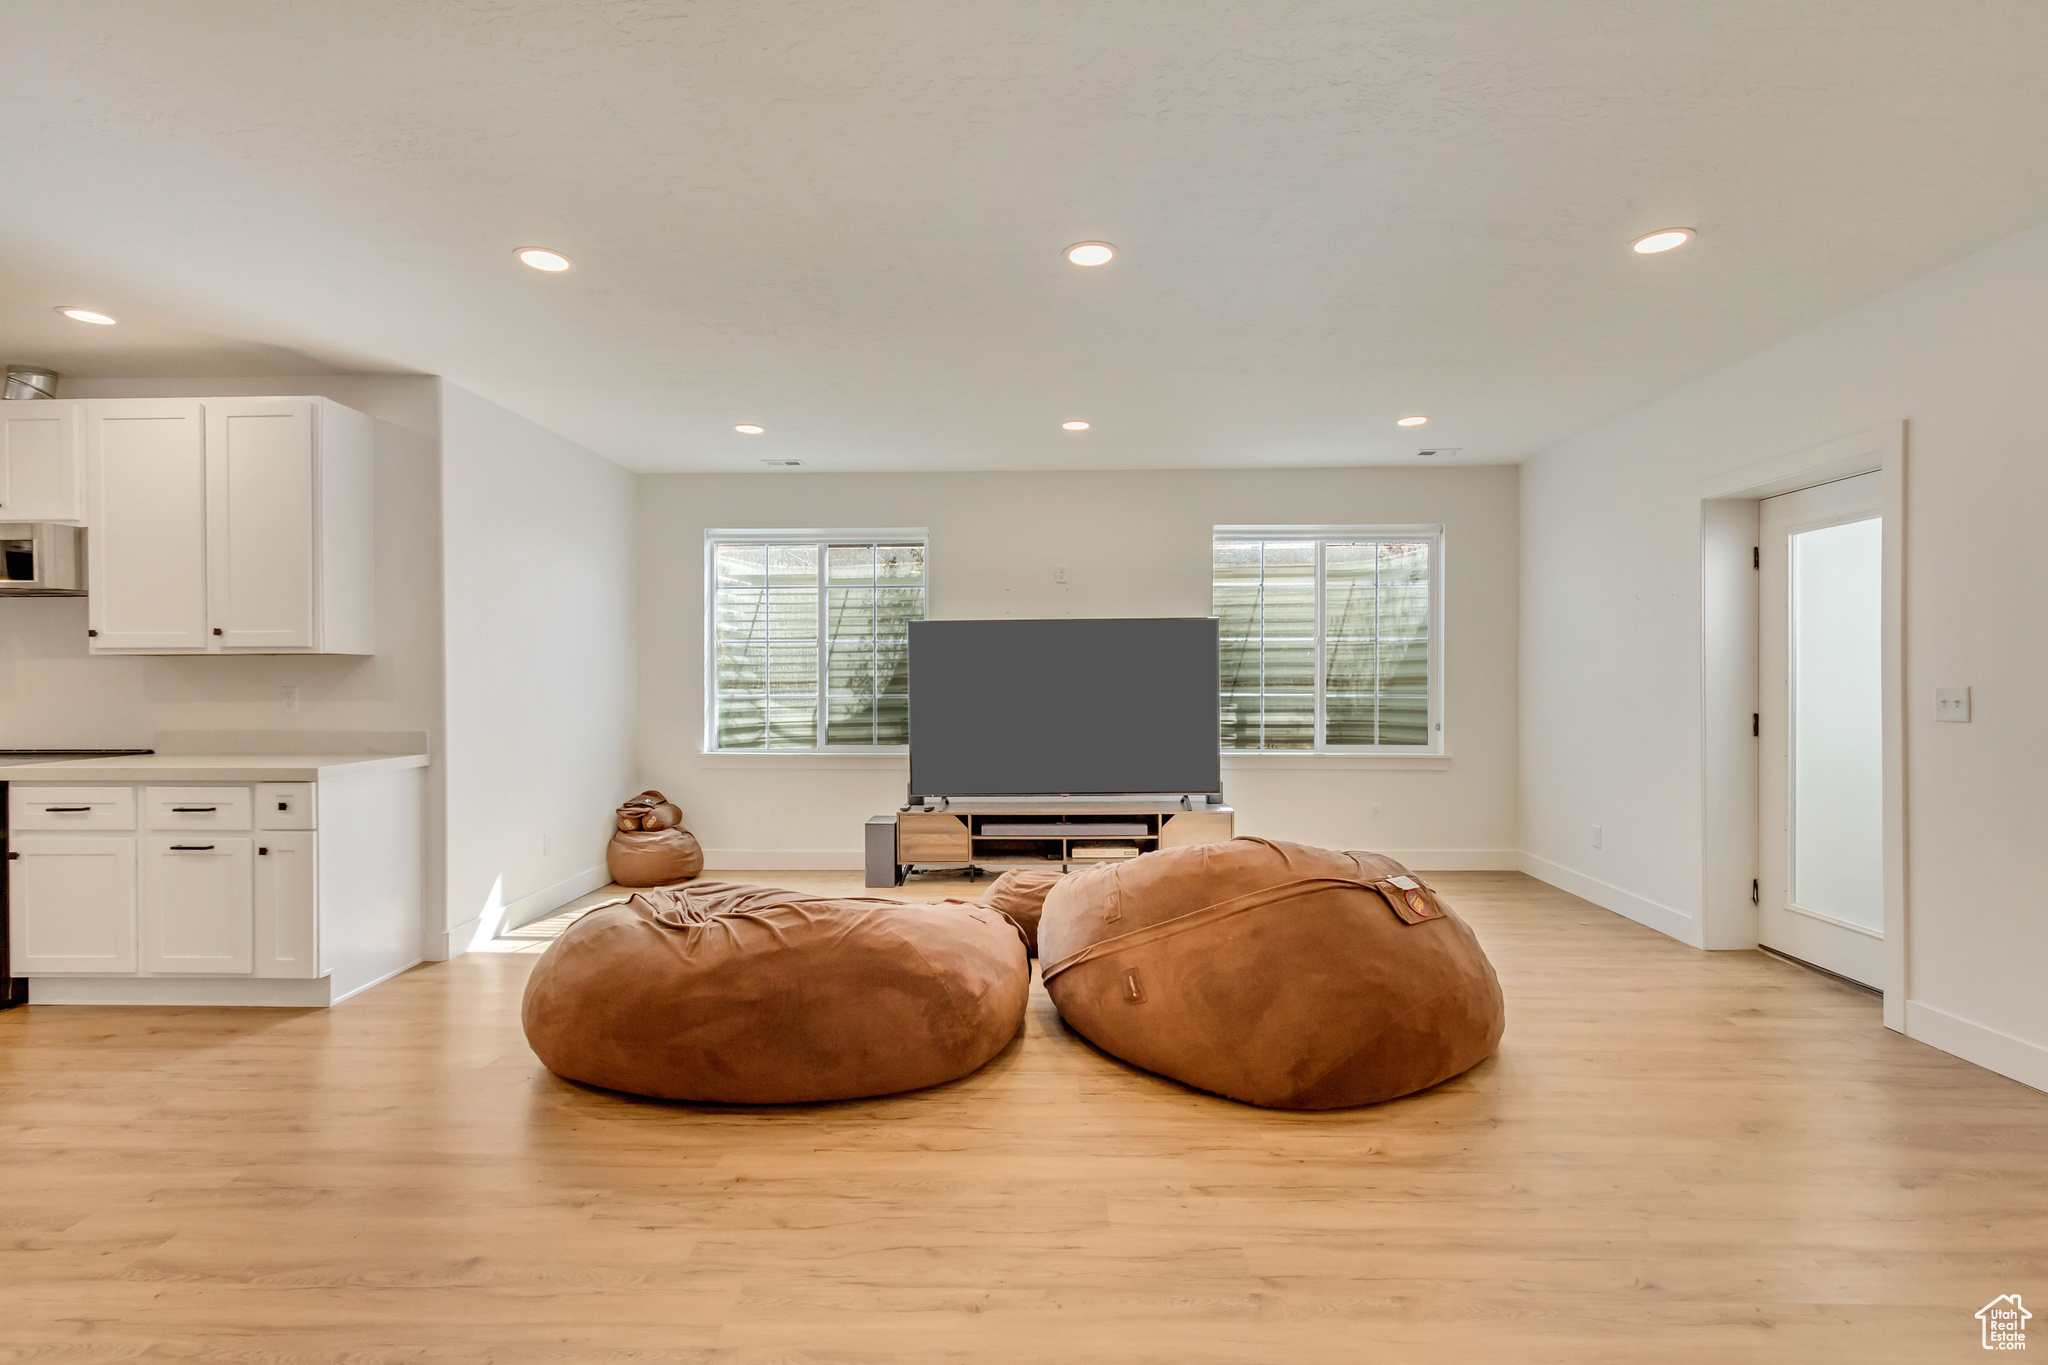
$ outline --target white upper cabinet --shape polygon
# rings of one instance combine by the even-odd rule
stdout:
[[[315,607],[315,421],[310,400],[207,404],[208,551],[211,559],[209,618],[223,648],[303,650],[313,647]]]
[[[81,405],[88,494],[91,649],[97,653],[301,653],[368,654],[373,652],[374,552],[372,422],[367,416],[321,398],[84,401]]]
[[[207,649],[206,459],[204,410],[197,400],[119,400],[81,404],[89,474],[88,615],[93,651],[190,652]]]
[[[77,524],[84,518],[83,484],[78,444],[78,403],[62,400],[0,401],[0,522],[59,522]]]

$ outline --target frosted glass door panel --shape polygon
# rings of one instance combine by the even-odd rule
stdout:
[[[1792,901],[1797,907],[1881,933],[1882,927],[1881,520],[1867,519],[1801,532],[1791,536],[1792,810]]]

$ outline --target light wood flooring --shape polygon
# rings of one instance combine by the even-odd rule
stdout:
[[[1703,954],[1516,874],[1444,874],[1434,879],[1479,931],[1505,983],[1510,1027],[1498,1057],[1431,1093],[1365,1110],[1314,1115],[1261,1111],[1193,1092],[1109,1059],[1066,1030],[1039,989],[1017,1042],[972,1078],[908,1096],[778,1111],[644,1102],[560,1082],[535,1063],[518,1028],[519,992],[551,925],[450,963],[422,967],[329,1011],[35,1007],[0,1013],[0,1360],[806,1362],[1784,1362],[1981,1360],[1975,1310],[2000,1293],[2025,1295],[2048,1350],[2048,1097],[1885,1031],[1874,997],[1755,953]],[[859,895],[857,874],[719,874]],[[959,893],[959,880],[906,887],[910,898]]]

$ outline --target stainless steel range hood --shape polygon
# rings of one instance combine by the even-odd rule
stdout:
[[[0,596],[85,596],[87,583],[85,528],[53,523],[0,523]]]

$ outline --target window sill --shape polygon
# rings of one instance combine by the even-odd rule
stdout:
[[[779,769],[798,770],[808,769],[906,771],[909,752],[906,747],[874,750],[821,751],[719,750],[700,751],[699,764],[717,769],[768,766]]]
[[[1222,769],[1271,770],[1405,770],[1418,771],[1447,770],[1452,767],[1452,756],[1446,753],[1386,754],[1226,751],[1222,756]]]

